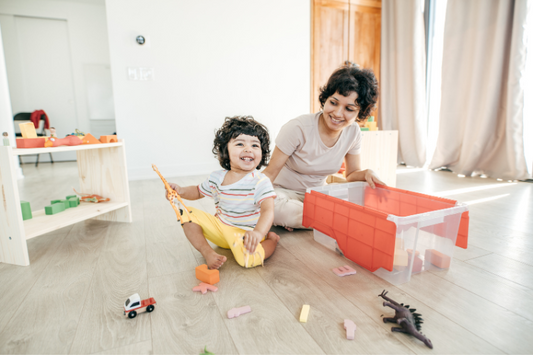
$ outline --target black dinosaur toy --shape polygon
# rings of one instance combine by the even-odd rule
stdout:
[[[431,340],[426,337],[420,332],[423,321],[420,313],[415,313],[416,309],[409,309],[410,305],[399,304],[385,295],[389,292],[384,290],[378,297],[381,297],[389,302],[383,302],[383,306],[387,306],[395,310],[395,316],[391,318],[387,316],[383,318],[384,323],[390,322],[391,323],[397,323],[401,327],[392,327],[391,332],[400,332],[412,335],[423,342],[427,346],[433,350],[433,346]]]

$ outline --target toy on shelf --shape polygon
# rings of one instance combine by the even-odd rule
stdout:
[[[101,142],[92,135],[89,133],[82,137],[80,137],[82,140],[82,144],[102,144],[102,142]]]
[[[25,138],[37,138],[37,134],[35,129],[35,125],[31,122],[26,122],[28,123],[20,123],[19,126],[21,133],[22,137]]]
[[[202,294],[206,294],[208,290],[214,292],[218,291],[218,289],[217,287],[207,283],[206,283],[203,282],[198,285],[199,286],[193,287],[193,291],[197,292],[201,292]]]
[[[50,133],[50,137],[57,138],[56,130],[55,127],[50,127],[49,131]]]
[[[32,213],[30,203],[26,201],[21,200],[20,202],[23,219],[24,220],[32,219]]]
[[[45,213],[46,215],[50,215],[57,214],[57,213],[65,211],[67,209],[77,207],[79,204],[79,200],[78,196],[74,195],[70,195],[63,199],[51,200],[50,205],[45,207]]]
[[[239,316],[251,312],[251,307],[249,306],[242,306],[244,307],[234,308],[230,309],[227,313],[227,316],[229,319],[238,317]]]
[[[342,277],[342,276],[346,276],[356,274],[356,270],[347,265],[345,265],[345,266],[337,268],[334,268],[333,271],[335,274]]]
[[[117,136],[115,135],[102,135],[104,136],[100,136],[100,142],[103,143],[114,143],[118,142]]]
[[[40,148],[45,147],[45,143],[47,138],[43,137],[39,137],[37,138],[16,138],[16,147],[19,148]]]
[[[124,305],[124,315],[128,315],[129,318],[135,318],[137,314],[143,312],[143,311],[150,312],[154,310],[156,302],[153,298],[146,299],[141,301],[139,294],[136,293],[128,298]]]
[[[77,136],[81,138],[86,135],[85,134],[85,133],[79,130],[80,129],[75,129],[75,132],[70,134],[70,136]]]
[[[73,189],[76,194],[80,196],[80,200],[84,202],[87,202],[98,203],[110,201],[110,198],[105,198],[99,195],[95,194],[79,193],[74,189]]]
[[[399,304],[385,295],[389,292],[384,290],[378,297],[381,297],[389,302],[383,302],[383,305],[395,309],[395,317],[384,317],[383,322],[397,323],[401,327],[392,327],[391,332],[400,332],[412,335],[423,342],[427,346],[433,350],[432,342],[420,332],[423,321],[420,313],[415,313],[416,309],[409,309],[410,305]]]
[[[10,145],[10,141],[8,135],[8,133],[7,132],[3,132],[2,137],[3,135],[3,146],[8,146]]]
[[[307,322],[310,309],[310,306],[308,305],[303,305],[301,312],[299,321],[303,323]]]
[[[346,338],[349,340],[353,340],[355,335],[356,326],[354,322],[352,320],[346,319],[344,321],[344,328],[346,331]]]
[[[172,189],[166,180],[160,173],[157,168],[155,164],[151,164],[154,171],[159,175],[164,184],[167,191],[167,198],[172,206],[175,212],[177,217],[177,221],[180,222],[181,220],[181,216],[182,210],[177,208],[174,202],[174,199],[178,199],[178,200],[183,206],[187,215],[189,218],[189,222],[191,222],[191,220],[188,209],[179,195],[174,189]]]
[[[203,264],[195,268],[196,276],[197,279],[208,284],[214,285],[214,284],[219,282],[220,281],[219,270],[214,269],[212,270],[208,269],[207,264]]]
[[[82,140],[80,137],[73,135],[69,135],[64,138],[56,138],[52,137],[46,138],[46,141],[44,145],[46,147],[70,146],[76,146],[82,144]]]
[[[377,131],[378,129],[377,124],[378,123],[374,121],[374,116],[370,116],[367,121],[366,123],[365,121],[365,125],[364,127],[371,131]]]

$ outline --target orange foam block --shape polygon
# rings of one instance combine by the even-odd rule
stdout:
[[[100,144],[103,142],[101,142],[89,133],[82,137],[82,144]]]
[[[17,138],[16,140],[16,144],[17,148],[40,148],[45,146],[45,144],[46,138],[42,137],[44,138]]]
[[[103,135],[105,136],[100,136],[100,142],[103,143],[109,143],[118,142],[117,136],[115,135]]]
[[[196,278],[201,281],[212,285],[219,282],[220,281],[219,272],[218,270],[210,270],[208,269],[206,264],[203,264],[195,268],[196,272]]]
[[[449,268],[450,267],[451,259],[449,256],[442,253],[436,250],[432,249],[427,249],[425,253],[425,260],[429,261],[432,264],[440,268],[445,269]]]

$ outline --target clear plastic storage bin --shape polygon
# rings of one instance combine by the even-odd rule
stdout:
[[[467,247],[469,217],[467,206],[452,200],[379,185],[372,190],[365,181],[342,184],[328,185],[308,190],[305,197],[303,225],[314,229],[314,239],[332,250],[336,251],[394,285],[409,282],[411,275],[431,269],[448,269],[451,264],[454,246]]]

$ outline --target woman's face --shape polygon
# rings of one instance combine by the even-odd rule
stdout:
[[[329,129],[335,131],[341,131],[346,127],[354,123],[359,113],[359,108],[356,102],[358,96],[357,92],[353,91],[347,96],[343,96],[337,92],[328,98],[324,104],[323,115],[324,122]]]

